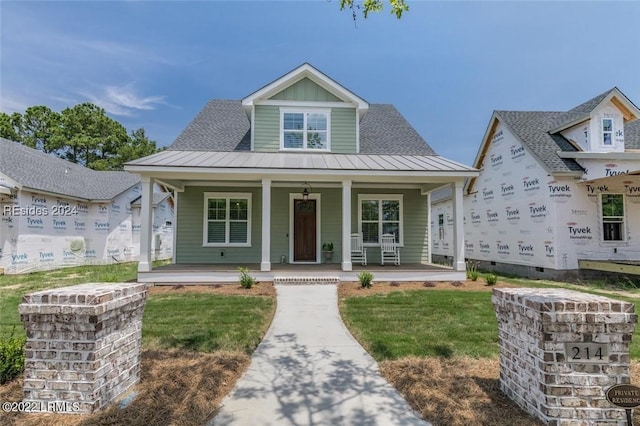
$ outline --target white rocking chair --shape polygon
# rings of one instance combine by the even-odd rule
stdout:
[[[358,233],[353,233],[355,234],[351,234],[351,258],[352,262],[356,261],[360,261],[362,266],[367,266],[367,258],[366,249],[363,245],[363,239],[362,234]]]
[[[394,234],[383,234],[381,241],[381,265],[385,266],[384,265],[385,260],[393,261],[394,265],[399,266],[400,264],[400,255],[399,248],[395,241],[395,237]]]

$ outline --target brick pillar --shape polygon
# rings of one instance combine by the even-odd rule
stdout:
[[[147,292],[144,284],[132,283],[92,283],[43,291],[26,295],[18,308],[27,333],[24,381],[24,393],[25,401],[37,402],[41,411],[62,411],[82,413],[89,413],[106,406],[139,381],[142,316]]]
[[[616,426],[625,425],[625,411],[608,403],[605,396],[606,390],[613,385],[630,382],[629,369],[629,346],[637,320],[633,304],[570,290],[555,289],[504,288],[494,289],[492,300],[497,314],[500,351],[500,382],[502,391],[528,413],[549,425],[563,425],[580,426],[585,425]]]

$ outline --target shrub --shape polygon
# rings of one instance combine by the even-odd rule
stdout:
[[[496,284],[498,280],[498,279],[497,275],[493,274],[488,274],[485,279],[486,281],[487,286],[492,286]]]
[[[467,261],[467,278],[471,280],[472,281],[477,281],[479,274],[477,270],[477,268],[479,264],[478,262],[471,261]]]
[[[455,287],[460,287],[464,285],[465,284],[459,281],[455,281],[450,284]]]
[[[371,288],[374,277],[373,274],[367,271],[362,272],[358,274],[358,279],[360,283],[362,288]]]
[[[334,246],[332,242],[324,242],[322,246],[322,250],[325,251],[329,252],[333,251]]]
[[[238,269],[240,273],[239,281],[241,286],[246,289],[250,289],[255,283],[255,278],[250,275],[248,270],[249,269],[240,267]]]
[[[425,282],[424,282],[423,286],[427,288],[431,288],[436,287],[436,283],[435,282],[427,281]]]
[[[18,337],[14,336],[13,331],[9,338],[0,338],[0,384],[4,384],[12,380],[24,371],[25,354],[25,347],[26,337]]]

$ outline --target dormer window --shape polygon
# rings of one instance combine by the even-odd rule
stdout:
[[[602,119],[602,137],[603,145],[612,145],[613,127],[613,119],[609,118],[606,118]]]
[[[329,110],[305,110],[281,109],[281,150],[311,150],[328,151],[330,148],[330,114]]]

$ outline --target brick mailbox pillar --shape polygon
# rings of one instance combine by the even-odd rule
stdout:
[[[142,316],[147,292],[144,284],[132,283],[92,283],[37,292],[26,295],[18,308],[27,333],[24,385],[24,400],[33,402],[38,411],[61,411],[83,413],[90,413],[107,405],[139,381]]]
[[[528,413],[549,425],[582,425],[617,426],[626,424],[625,411],[610,404],[605,397],[606,390],[616,384],[629,383],[629,346],[637,320],[633,304],[570,290],[556,289],[503,288],[494,290],[492,299],[498,320],[500,355],[500,383],[502,391]]]

